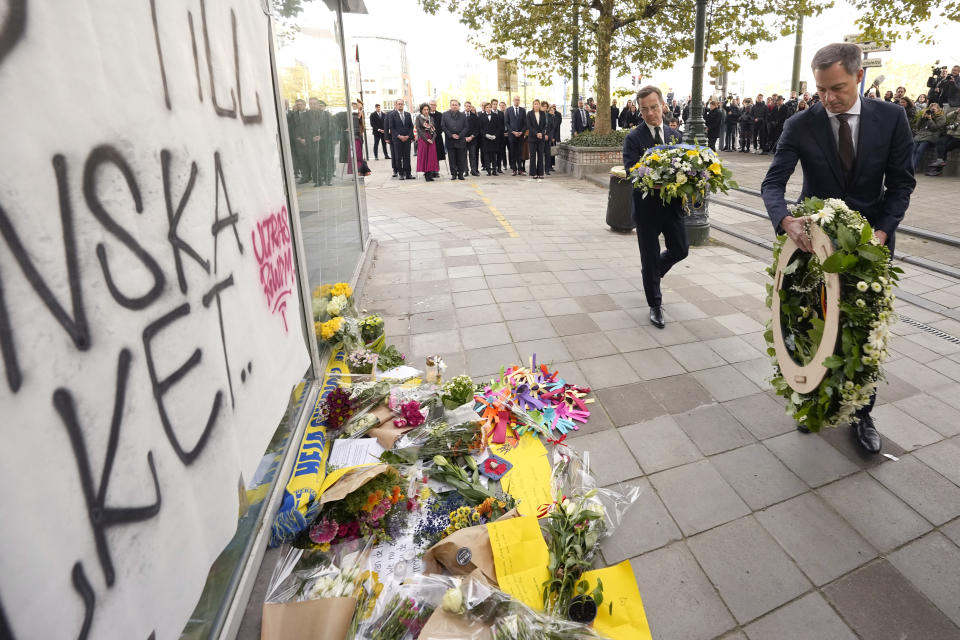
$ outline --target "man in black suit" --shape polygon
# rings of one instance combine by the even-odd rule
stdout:
[[[505,129],[509,143],[510,159],[510,166],[514,175],[526,175],[525,164],[523,157],[523,145],[527,122],[525,109],[520,106],[520,97],[516,95],[513,99],[513,106],[508,108],[505,114]]]
[[[582,99],[578,101],[578,106],[572,115],[572,134],[578,134],[586,130],[592,129],[592,126],[587,109],[585,107]]]
[[[370,114],[370,121],[375,140],[374,151],[375,159],[378,159],[378,145],[382,145],[385,159],[389,160],[391,157],[388,152],[387,141],[385,134],[386,130],[383,113],[380,104],[375,104],[375,111]]]
[[[633,189],[634,208],[633,213],[641,256],[642,277],[645,295],[650,309],[650,322],[659,329],[664,327],[660,281],[673,265],[687,257],[689,247],[682,203],[677,198],[665,205],[655,193],[644,198],[641,189]],[[659,145],[679,143],[682,139],[679,132],[664,125],[663,120],[663,97],[659,88],[647,85],[639,90],[636,101],[643,121],[626,136],[623,149],[623,165],[629,172],[649,148]],[[664,236],[666,249],[661,253],[659,239],[661,232]]]
[[[467,129],[465,138],[467,146],[467,155],[470,168],[470,172],[472,176],[479,176],[480,125],[478,114],[471,102],[467,101],[464,104],[467,123]]]
[[[893,254],[896,229],[904,217],[916,182],[913,171],[911,130],[904,109],[895,103],[860,99],[859,87],[863,74],[861,49],[855,44],[836,43],[820,49],[813,58],[812,69],[821,103],[798,113],[786,121],[775,155],[762,184],[762,195],[767,212],[777,233],[786,233],[804,251],[813,251],[803,221],[790,215],[784,196],[787,183],[799,160],[803,170],[803,184],[800,197],[837,198],[865,216],[879,241],[886,244]],[[853,424],[858,442],[867,451],[878,454],[882,442],[870,415],[875,398],[856,413]]]
[[[445,145],[448,153],[448,161],[452,175],[451,180],[464,180],[467,172],[466,136],[468,135],[467,128],[468,123],[465,114],[460,111],[460,102],[453,98],[450,102],[450,109],[442,114],[442,130],[446,137]]]
[[[395,166],[401,180],[406,179],[415,179],[411,172],[411,142],[413,138],[413,121],[411,115],[404,110],[404,99],[397,99],[395,110],[388,114],[386,122],[388,129],[388,136],[392,140]]]
[[[309,179],[309,173],[306,150],[306,141],[304,132],[306,123],[305,103],[304,99],[297,99],[292,110],[287,114],[288,120],[288,130],[290,142],[292,149],[292,157],[295,175],[299,174],[298,183],[306,183]]]
[[[756,101],[751,109],[751,114],[753,118],[753,145],[755,150],[759,150],[761,154],[765,153],[767,120],[768,118],[768,113],[764,99],[762,94],[757,94]]]
[[[310,109],[307,113],[307,130],[309,151],[313,159],[311,169],[314,186],[330,185],[335,171],[333,154],[336,141],[336,131],[330,114],[326,109],[326,102],[314,98],[309,99]]]

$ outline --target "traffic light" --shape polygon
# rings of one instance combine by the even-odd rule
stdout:
[[[637,76],[633,75],[631,77],[632,86],[636,86],[636,77]]]

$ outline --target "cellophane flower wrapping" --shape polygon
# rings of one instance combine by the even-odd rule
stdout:
[[[571,599],[578,595],[589,595],[602,602],[602,587],[587,594],[587,583],[581,578],[584,572],[590,570],[601,541],[613,532],[630,506],[639,498],[640,490],[636,487],[627,487],[623,491],[599,488],[589,468],[589,452],[580,455],[565,443],[559,443],[554,447],[551,481],[553,503],[546,508],[540,521],[550,552],[549,568],[550,576],[543,586],[545,610],[554,617],[565,618]]]

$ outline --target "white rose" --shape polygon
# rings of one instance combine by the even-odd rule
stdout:
[[[678,173],[675,182],[678,184],[685,184],[687,181],[687,176],[683,173]]]
[[[442,609],[449,613],[456,614],[460,614],[464,612],[464,606],[463,595],[459,588],[451,588],[446,591],[442,598]]]

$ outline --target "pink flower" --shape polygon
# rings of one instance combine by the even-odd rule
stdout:
[[[421,425],[425,420],[421,410],[419,402],[415,400],[411,400],[401,406],[401,415],[406,420],[406,424],[411,427],[415,427]]]
[[[309,536],[312,541],[319,544],[330,543],[337,535],[339,527],[337,522],[329,521],[324,518],[310,529]]]

